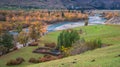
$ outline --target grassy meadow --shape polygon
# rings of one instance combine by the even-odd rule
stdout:
[[[120,54],[120,25],[94,25],[92,26],[85,26],[74,28],[75,29],[79,31],[81,29],[83,30],[83,34],[80,34],[81,39],[82,38],[85,38],[86,42],[87,41],[100,38],[101,39],[103,43],[107,44],[111,44],[111,46],[103,48],[95,49],[97,50],[88,51],[82,54],[74,56],[72,56],[58,60],[42,63],[37,64],[33,64],[28,62],[29,58],[34,57],[34,58],[38,58],[43,56],[42,54],[38,54],[32,53],[33,50],[40,46],[42,46],[45,44],[43,43],[53,42],[57,43],[57,38],[61,31],[59,31],[51,32],[44,36],[40,38],[40,41],[39,46],[35,47],[25,47],[21,49],[17,50],[1,57],[0,58],[0,67],[120,67],[120,57],[114,57]],[[5,65],[10,59],[14,59],[18,57],[23,57],[25,60],[25,62],[17,66],[18,65],[14,66],[7,66]],[[95,59],[95,62],[91,62],[91,60],[92,60]],[[75,61],[77,63],[71,63]]]

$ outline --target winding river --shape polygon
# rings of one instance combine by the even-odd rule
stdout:
[[[48,32],[50,32],[58,30],[62,30],[76,27],[83,26],[84,26],[84,21],[80,21],[76,22],[63,22],[49,25],[47,29]],[[107,20],[102,17],[100,16],[102,15],[97,14],[93,16],[89,16],[88,22],[90,23],[87,25],[92,25],[101,24],[105,24],[103,23]],[[19,33],[11,31],[10,32],[11,34],[16,35]],[[26,28],[27,29],[23,29],[28,32],[28,29]]]
[[[53,24],[49,26],[48,25],[48,29],[47,27],[48,32],[59,30],[62,30],[76,27],[83,26],[84,26],[84,21],[80,21],[76,22],[64,22]],[[107,20],[102,17],[100,16],[102,15],[97,14],[93,16],[89,16],[89,21],[88,19],[89,24],[87,25],[92,25],[101,24],[105,24],[103,23]]]

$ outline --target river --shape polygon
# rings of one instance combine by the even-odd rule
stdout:
[[[50,32],[58,30],[62,30],[76,27],[83,26],[84,26],[84,21],[79,21],[77,22],[62,22],[54,24],[49,25],[47,29],[48,32]],[[94,25],[101,24],[105,24],[103,23],[107,20],[102,17],[100,16],[102,15],[97,14],[93,16],[89,16],[88,23],[88,25]],[[19,33],[11,31],[10,32],[11,34],[16,35]],[[28,28],[27,28],[23,30],[27,31],[25,32],[28,32]]]

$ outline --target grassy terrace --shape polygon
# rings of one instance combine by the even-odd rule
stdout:
[[[103,67],[120,67],[119,61],[120,63],[120,57],[114,57],[117,56],[119,54],[120,54],[120,26],[118,25],[94,25],[96,26],[91,26],[81,27],[73,28],[77,30],[83,29],[84,33],[85,34],[80,35],[80,36],[85,38],[85,40],[90,40],[94,39],[99,38],[103,41],[103,43],[111,44],[114,46],[107,47],[86,52],[80,55],[70,57],[58,60],[48,62],[37,64],[32,64],[28,62],[29,58],[34,57],[38,58],[39,57],[44,56],[40,54],[36,54],[32,53],[33,50],[37,48],[38,47],[25,47],[21,49],[10,53],[4,56],[0,57],[0,67],[10,67],[5,65],[7,61],[11,59],[15,59],[17,57],[22,57],[27,61],[21,64],[22,65],[14,66],[9,66],[11,67],[100,67],[98,66]],[[62,31],[55,31],[57,32],[53,32],[49,33],[45,36],[41,38],[40,39],[40,46],[43,46],[43,43],[50,42],[57,42],[57,38],[59,34]],[[75,64],[71,63],[75,60],[73,59],[77,59],[76,61],[77,63]],[[93,62],[89,62],[92,60],[94,59],[97,61]],[[61,64],[65,64],[63,65],[61,66]]]

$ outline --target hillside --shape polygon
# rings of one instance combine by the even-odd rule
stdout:
[[[85,40],[90,40],[98,38],[101,38],[103,43],[108,44],[112,44],[112,46],[98,49],[91,51],[89,51],[80,55],[70,57],[61,59],[59,60],[52,61],[38,64],[34,65],[34,64],[28,62],[29,58],[34,57],[36,58],[44,56],[42,54],[38,54],[32,53],[33,50],[39,47],[39,46],[37,47],[25,47],[21,49],[14,51],[8,54],[1,57],[0,58],[0,67],[9,67],[5,65],[9,60],[14,59],[18,57],[23,57],[25,60],[25,62],[20,65],[13,66],[9,66],[11,67],[41,67],[39,66],[44,67],[61,67],[62,63],[66,64],[62,66],[63,67],[71,67],[66,65],[70,65],[69,64],[71,65],[71,61],[72,63],[74,59],[78,59],[77,62],[76,66],[71,66],[73,67],[80,67],[80,65],[87,65],[83,67],[89,67],[90,64],[91,66],[92,67],[98,67],[98,64],[104,65],[102,66],[99,67],[120,67],[119,63],[120,59],[120,57],[114,57],[120,54],[120,40],[119,42],[120,38],[120,30],[119,32],[120,26],[118,25],[96,25],[92,26],[86,26],[74,28],[74,29],[78,30],[82,29],[86,31],[87,35],[83,34],[80,36],[85,38]],[[40,39],[41,40],[40,42],[40,46],[44,46],[43,45],[43,43],[52,42],[57,42],[57,38],[61,31],[57,31],[49,33],[48,34]],[[96,61],[92,63],[93,62],[89,62],[94,59],[95,59]],[[107,64],[107,66],[105,66],[106,64]],[[108,65],[112,65],[110,66],[108,66]],[[53,66],[54,65],[56,66]],[[117,66],[114,66],[115,65]]]
[[[35,1],[31,0],[0,0],[0,8],[3,9],[10,9],[14,8],[18,9],[22,8],[23,9],[32,9],[30,8],[39,9],[120,9],[120,1],[118,0],[33,0]]]
[[[119,47],[120,49],[120,45],[113,45],[115,46],[105,47],[107,48],[98,49],[93,51],[89,51],[80,55],[73,56],[66,58],[58,60],[48,62],[37,64],[25,66],[28,67],[120,67],[119,61],[120,63],[120,57],[117,55],[120,55],[119,53],[120,51]]]

